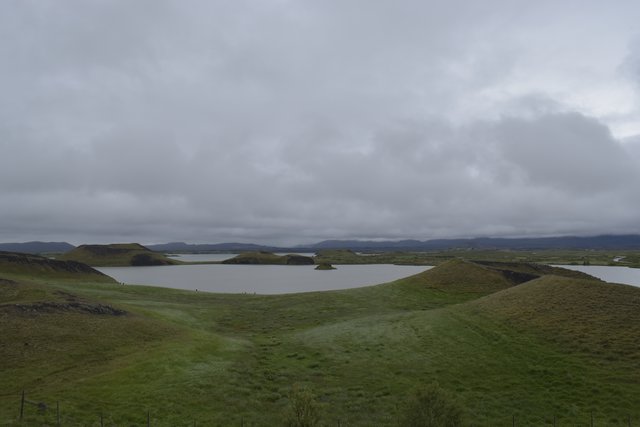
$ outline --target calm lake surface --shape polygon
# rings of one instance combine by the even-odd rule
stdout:
[[[425,271],[432,267],[422,266],[404,266],[375,264],[369,265],[338,265],[337,270],[325,271],[316,271],[314,266],[230,265],[215,264],[211,265],[192,265],[141,267],[103,267],[97,269],[123,283],[159,286],[180,289],[227,293],[242,293],[275,294],[345,289],[385,283]],[[558,266],[584,272],[609,282],[626,284],[640,287],[640,270],[624,267],[598,266]],[[233,257],[235,254],[186,254],[176,258],[186,261],[219,261]]]
[[[640,287],[640,269],[627,267],[605,266],[581,266],[559,265],[557,266],[560,267],[580,271],[599,278],[608,282],[626,284]]]
[[[317,271],[314,266],[242,265],[207,264],[203,265],[185,265],[142,267],[102,267],[97,269],[122,283],[158,286],[180,289],[227,293],[241,293],[276,294],[344,289],[380,284],[416,274],[432,267],[424,266],[404,266],[377,264],[373,265],[338,265],[336,270]]]

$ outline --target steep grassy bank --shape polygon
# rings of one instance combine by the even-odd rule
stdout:
[[[533,266],[484,265],[455,261],[400,281],[376,286],[341,291],[269,296],[216,294],[76,281],[46,285],[15,281],[2,287],[0,319],[8,329],[26,323],[13,337],[0,339],[0,360],[7,360],[2,372],[17,372],[2,384],[9,393],[0,397],[0,423],[15,423],[20,390],[24,388],[34,400],[62,403],[63,424],[98,424],[100,412],[109,425],[144,424],[148,410],[154,425],[251,425],[281,425],[293,384],[307,385],[315,394],[324,425],[396,425],[412,388],[435,381],[458,397],[465,409],[468,425],[510,426],[514,415],[518,425],[551,425],[555,415],[560,425],[589,425],[592,410],[596,425],[626,425],[628,415],[640,421],[640,381],[635,343],[639,343],[640,290],[585,278],[551,276]],[[72,312],[39,313],[30,319],[12,311],[15,304],[65,301],[70,296],[87,304],[102,304],[127,313],[119,316]],[[54,423],[54,414],[29,408],[28,421],[38,425]],[[35,345],[34,353],[23,361],[15,343]],[[524,282],[522,273],[537,277]],[[573,345],[580,336],[584,345]]]
[[[37,255],[7,252],[0,252],[0,278],[3,277],[7,278],[16,277],[24,279],[49,280],[73,280],[71,281],[84,280],[98,282],[116,282],[111,278],[83,263],[75,261],[55,260]]]

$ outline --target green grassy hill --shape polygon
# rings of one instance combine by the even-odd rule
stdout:
[[[58,259],[65,260],[71,260],[80,262],[94,266],[143,266],[180,264],[180,262],[169,258],[162,254],[154,252],[139,244],[135,243],[128,244],[90,245],[81,245],[74,249],[58,257]]]
[[[525,331],[533,332],[543,338],[560,344],[570,350],[604,358],[608,361],[624,359],[638,360],[637,369],[634,373],[640,381],[640,288],[591,280],[584,280],[553,276],[546,276],[513,288],[485,297],[468,304],[470,312],[507,323]]]
[[[606,283],[557,269],[551,276],[534,265],[479,264],[453,261],[411,277],[386,284],[349,290],[268,296],[221,294],[88,282],[52,281],[47,285],[31,283],[16,276],[0,283],[0,319],[2,330],[11,332],[0,336],[1,375],[0,424],[17,425],[19,397],[23,388],[31,400],[61,404],[61,425],[99,425],[101,413],[106,425],[143,425],[149,412],[152,425],[283,425],[294,385],[306,386],[315,396],[322,425],[397,426],[414,388],[436,381],[457,398],[464,409],[465,425],[502,426],[527,426],[560,425],[589,426],[593,412],[594,425],[623,426],[640,422],[639,334],[640,289]],[[33,425],[54,425],[56,411],[41,412],[29,405],[24,421]]]
[[[600,280],[584,273],[551,266],[527,263],[501,262],[475,262],[458,259],[454,259],[443,263],[434,268],[406,279],[412,283],[419,283],[429,288],[438,289],[449,292],[464,292],[484,294],[498,291],[550,274],[555,274],[560,276],[594,280]]]
[[[55,260],[37,255],[7,252],[0,252],[0,277],[24,277],[36,279],[63,280],[87,280],[97,282],[114,282],[113,279],[83,263],[74,261]]]

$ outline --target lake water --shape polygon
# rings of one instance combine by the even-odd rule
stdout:
[[[242,293],[275,294],[345,289],[385,283],[425,271],[432,267],[420,266],[404,266],[375,264],[367,265],[338,265],[336,270],[324,271],[316,271],[314,266],[231,265],[218,264],[200,265],[158,266],[148,267],[104,267],[98,269],[120,282],[160,286],[181,289],[228,293]],[[640,287],[640,270],[624,267],[598,266],[559,266],[584,272],[609,282],[627,284]],[[178,258],[187,261],[219,261],[234,256],[233,254],[188,254]]]
[[[580,266],[558,265],[560,267],[580,271],[599,278],[608,282],[625,284],[640,287],[640,269],[634,268],[615,266]]]
[[[97,269],[122,283],[152,285],[180,289],[227,293],[241,293],[276,294],[344,289],[380,284],[416,274],[432,267],[424,266],[403,266],[379,264],[369,265],[338,265],[336,270],[318,271],[312,266],[243,265],[206,264],[202,265],[185,265],[142,267],[102,267]]]

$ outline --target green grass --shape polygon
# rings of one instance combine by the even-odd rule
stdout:
[[[0,358],[3,362],[0,378],[0,424],[16,424],[20,391],[25,389],[29,398],[49,403],[60,402],[63,425],[98,425],[101,412],[106,425],[143,425],[148,410],[154,425],[256,425],[282,425],[293,386],[308,387],[318,402],[322,425],[397,425],[406,401],[416,387],[434,382],[457,397],[465,409],[466,423],[478,426],[510,426],[514,415],[518,425],[550,425],[555,415],[560,425],[589,425],[591,410],[597,425],[626,425],[627,415],[640,422],[640,289],[581,278],[548,276],[517,285],[497,267],[455,261],[409,278],[381,285],[350,290],[269,296],[218,294],[79,281],[52,281],[48,284],[14,277],[15,282],[0,283]],[[13,305],[52,301],[63,303],[71,296],[88,304],[108,304],[128,312],[123,316],[106,316],[64,310],[36,313],[16,313]],[[26,418],[31,426],[55,423],[55,410],[41,413],[29,406]]]

